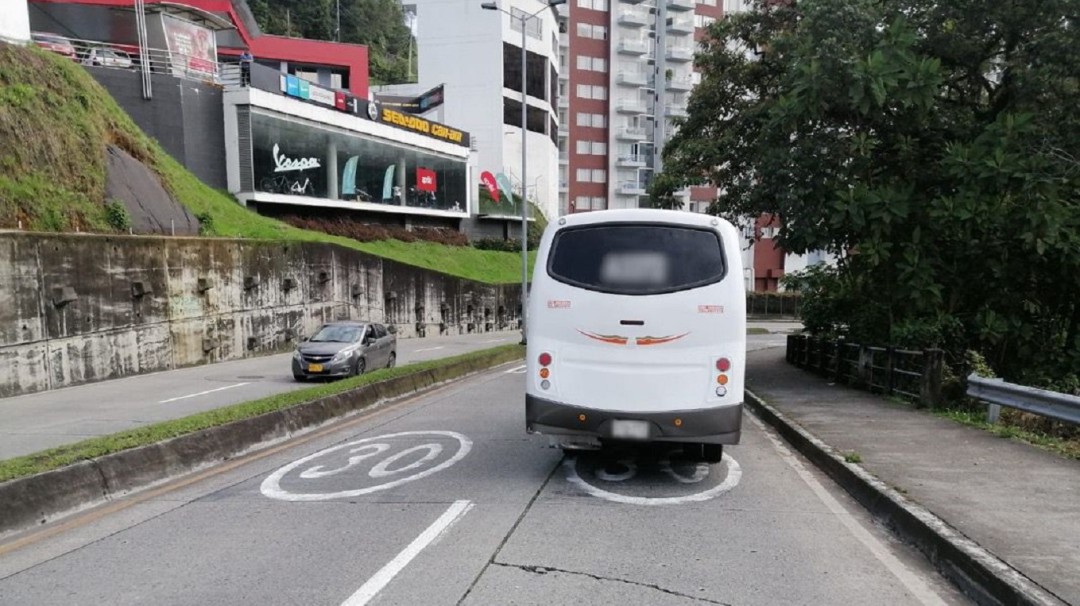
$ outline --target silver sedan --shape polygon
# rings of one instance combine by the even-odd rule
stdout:
[[[302,341],[294,353],[292,361],[292,374],[297,381],[323,377],[345,377],[361,375],[369,369],[390,368],[396,364],[397,338],[393,327],[388,328],[382,324],[370,322],[341,321],[324,324],[309,338]]]

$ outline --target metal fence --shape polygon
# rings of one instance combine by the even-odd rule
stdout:
[[[996,422],[1000,413],[1000,407],[1004,406],[1047,417],[1059,421],[1080,425],[1080,397],[1006,382],[1001,379],[988,379],[973,374],[968,377],[968,387],[965,394],[988,404],[987,419],[990,423]]]
[[[921,406],[932,406],[941,402],[943,361],[943,351],[938,349],[912,350],[890,347],[874,347],[838,340],[819,339],[802,335],[789,335],[787,339],[786,359],[789,363],[847,385],[880,394],[900,396],[916,402]]]
[[[196,80],[224,86],[241,86],[241,69],[238,63],[211,61],[165,49],[147,48],[140,52],[138,46],[72,38],[54,37],[46,41],[33,41],[46,49],[68,57],[82,65],[117,70],[140,71],[144,63],[148,65],[150,73],[167,74],[186,79]]]
[[[800,314],[800,305],[801,299],[799,295],[795,293],[758,292],[751,291],[746,293],[746,312],[748,316],[757,317],[779,317],[797,319]]]

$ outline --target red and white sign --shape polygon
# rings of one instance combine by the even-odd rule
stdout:
[[[498,203],[500,199],[498,186],[494,176],[490,171],[484,171],[480,177],[481,181],[486,187],[492,199],[497,203]]]
[[[567,300],[549,300],[547,303],[548,308],[553,309],[566,309],[571,308],[571,302]]]
[[[720,314],[724,313],[724,307],[721,305],[698,305],[698,312],[701,313]]]
[[[418,167],[416,171],[416,186],[417,190],[427,192],[435,192],[437,188],[436,175],[435,171],[428,168]]]

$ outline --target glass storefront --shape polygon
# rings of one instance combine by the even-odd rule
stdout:
[[[467,164],[465,160],[389,143],[357,133],[348,133],[285,119],[251,108],[252,165],[254,189],[261,192],[414,207],[466,213],[468,209]]]

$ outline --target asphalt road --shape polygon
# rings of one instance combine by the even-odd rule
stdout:
[[[292,380],[290,353],[180,369],[130,377],[15,397],[0,399],[0,460],[111,433],[309,386]],[[520,332],[514,331],[447,337],[399,340],[398,363],[403,364],[452,356],[520,341]]]
[[[565,457],[542,438],[524,434],[523,376],[511,365],[348,420],[164,486],[110,504],[0,544],[0,604],[301,604],[310,605],[413,604],[826,605],[957,604],[966,603],[916,553],[897,543],[842,492],[747,414],[741,444],[727,449],[728,460],[715,466],[690,465],[663,451]]]

